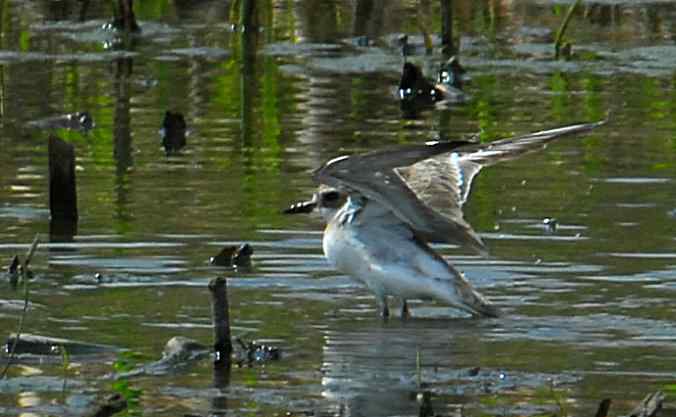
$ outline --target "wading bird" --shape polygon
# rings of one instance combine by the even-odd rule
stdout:
[[[446,242],[468,247],[481,254],[488,252],[480,237],[463,218],[462,207],[470,193],[472,181],[482,168],[545,147],[546,143],[562,136],[586,132],[606,122],[577,124],[482,144],[469,142],[430,142],[332,159],[313,172],[313,178],[320,186],[311,200],[294,204],[284,213],[307,213],[317,210],[327,223],[323,236],[324,255],[335,268],[362,283],[375,295],[381,316],[388,317],[387,296],[402,299],[402,318],[409,315],[406,299],[434,299],[476,316],[498,317],[499,310],[469,284],[465,277],[432,249],[428,243]]]

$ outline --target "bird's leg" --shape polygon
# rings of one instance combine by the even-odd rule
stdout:
[[[411,316],[406,299],[402,299],[401,316],[402,319],[407,319],[411,317]]]

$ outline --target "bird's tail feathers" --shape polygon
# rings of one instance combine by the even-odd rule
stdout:
[[[490,302],[481,294],[469,284],[462,274],[458,274],[456,285],[457,294],[459,295],[462,308],[467,311],[476,316],[489,317],[500,317],[500,312],[499,308]]]

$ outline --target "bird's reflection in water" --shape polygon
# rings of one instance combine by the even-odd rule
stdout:
[[[416,395],[420,390],[418,384],[417,358],[419,353],[421,360],[421,381],[424,385],[430,375],[469,366],[468,357],[477,358],[480,347],[480,326],[486,326],[490,322],[460,318],[404,320],[394,319],[384,322],[376,319],[362,322],[351,321],[346,323],[351,329],[346,331],[334,330],[325,332],[322,368],[322,396],[330,401],[331,412],[336,415],[357,416],[419,415],[421,405],[416,399]]]

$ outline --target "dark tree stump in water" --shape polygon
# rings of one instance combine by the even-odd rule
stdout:
[[[162,144],[167,155],[180,150],[186,145],[186,132],[187,126],[184,117],[181,113],[177,112],[166,111],[165,114],[162,125],[161,133],[162,137]]]
[[[49,199],[50,213],[52,222],[68,223],[73,223],[77,222],[78,216],[76,187],[75,166],[75,157],[74,146],[53,135],[49,137],[48,149],[49,157]]]
[[[212,312],[214,343],[214,349],[216,356],[214,363],[215,366],[230,366],[231,360],[232,348],[230,324],[229,313],[229,306],[227,294],[227,282],[225,278],[220,277],[211,280],[209,283],[209,288],[212,298]]]

